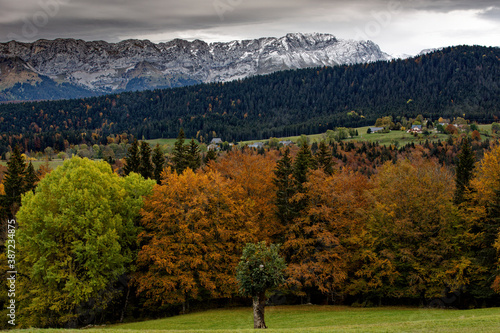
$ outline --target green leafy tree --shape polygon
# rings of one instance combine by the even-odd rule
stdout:
[[[127,156],[125,157],[125,161],[124,172],[126,176],[132,172],[139,173],[139,170],[141,163],[139,148],[139,144],[136,138],[128,150]]]
[[[151,149],[149,145],[146,141],[142,141],[140,147],[140,160],[139,173],[146,179],[152,179],[154,175],[154,168],[153,164],[151,160]]]
[[[349,129],[348,129],[344,127],[340,127],[335,129],[334,136],[335,141],[339,142],[348,138],[350,134],[349,133]]]
[[[470,187],[470,182],[473,176],[474,167],[476,162],[475,155],[472,149],[469,139],[465,139],[462,144],[460,153],[458,157],[458,162],[456,168],[456,176],[455,180],[456,184],[456,188],[455,192],[454,199],[455,204],[460,205],[464,200],[464,194],[466,190]]]
[[[163,169],[165,165],[165,158],[163,153],[159,144],[157,144],[154,149],[153,151],[152,162],[154,166],[154,179],[156,180],[157,184],[161,184],[161,175],[163,171]]]
[[[104,310],[116,296],[111,287],[116,280],[126,272],[127,266],[134,258],[134,249],[138,231],[135,223],[142,204],[142,196],[148,195],[154,183],[152,180],[145,180],[134,172],[123,179],[113,173],[108,163],[73,157],[40,181],[36,193],[30,191],[22,198],[22,207],[18,214],[19,229],[18,233],[19,255],[19,288],[20,316],[23,326],[48,327],[74,326],[78,324],[78,319],[87,314],[86,309],[95,311]]]
[[[310,141],[310,138],[306,135],[304,134],[303,133],[297,141],[297,145],[299,146],[308,145]]]
[[[493,123],[491,127],[492,127],[492,132],[493,134],[500,133],[500,123]]]
[[[253,301],[254,328],[259,329],[263,329],[267,328],[265,323],[264,316],[266,297],[266,292],[276,288],[283,284],[285,281],[284,273],[286,268],[285,260],[279,254],[279,245],[272,244],[268,247],[264,241],[256,244],[249,243],[245,247],[240,261],[236,269],[236,276],[239,286],[239,290],[242,295],[252,297]]]

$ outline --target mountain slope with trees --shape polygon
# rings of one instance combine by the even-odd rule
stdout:
[[[0,105],[0,153],[4,153],[18,143],[26,150],[39,150],[50,145],[60,150],[69,145],[107,143],[107,136],[126,133],[140,139],[175,138],[182,126],[187,137],[195,137],[203,143],[214,137],[221,137],[226,141],[232,141],[320,133],[339,126],[356,127],[374,124],[377,118],[390,115],[397,121],[401,117],[414,117],[420,114],[431,119],[461,117],[483,123],[496,121],[500,102],[500,49],[475,46],[458,46],[445,49],[410,59],[349,66],[326,67],[287,71],[226,83],[205,84],[181,88],[117,94],[91,98],[48,102],[9,104]]]

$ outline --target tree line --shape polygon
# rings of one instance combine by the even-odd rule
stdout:
[[[263,150],[237,149],[203,162],[180,132],[171,158],[164,159],[159,181],[155,177],[154,153],[140,142],[131,146],[122,169],[113,171],[108,163],[74,157],[36,182],[35,192],[25,184],[23,198],[10,190],[14,182],[29,184],[28,167],[17,151],[11,159],[4,180],[3,206],[11,196],[19,203],[10,207],[18,222],[19,314],[23,327],[72,327],[107,321],[187,312],[204,304],[238,299],[239,291],[248,295],[253,288],[239,286],[236,271],[246,244],[281,244],[280,253],[287,265],[285,279],[279,292],[291,304],[298,302],[369,305],[388,304],[432,304],[465,308],[498,305],[500,286],[499,262],[500,202],[500,149],[497,142],[485,145],[465,135],[450,138],[450,142],[408,146],[398,149],[365,142],[322,142],[310,145],[304,140],[299,147]],[[430,152],[435,149],[454,159],[454,163],[447,165]],[[451,304],[449,295],[455,295],[456,301]],[[263,306],[258,299],[255,307]]]

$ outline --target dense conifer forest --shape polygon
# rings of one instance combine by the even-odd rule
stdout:
[[[187,137],[195,137],[203,143],[214,137],[221,137],[227,142],[253,139],[319,133],[341,126],[352,127],[371,125],[381,116],[392,116],[396,121],[402,117],[414,117],[420,114],[430,119],[461,117],[481,123],[490,123],[497,120],[500,101],[500,49],[476,46],[457,46],[409,59],[366,64],[287,71],[245,79],[238,82],[206,84],[174,89],[132,92],[83,99],[7,104],[0,105],[0,154],[4,154],[18,144],[27,151],[40,151],[49,146],[61,151],[73,144],[106,144],[108,136],[118,134],[141,139],[172,138],[183,128]]]

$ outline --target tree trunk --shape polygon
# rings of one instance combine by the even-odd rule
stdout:
[[[120,322],[121,323],[123,322],[125,313],[128,305],[129,297],[130,293],[130,289],[127,285],[127,292],[124,306],[121,313]]]
[[[257,296],[253,296],[253,303],[254,325],[254,329],[265,329],[267,328],[265,324],[264,318],[265,304],[266,300],[265,293],[262,293]]]

